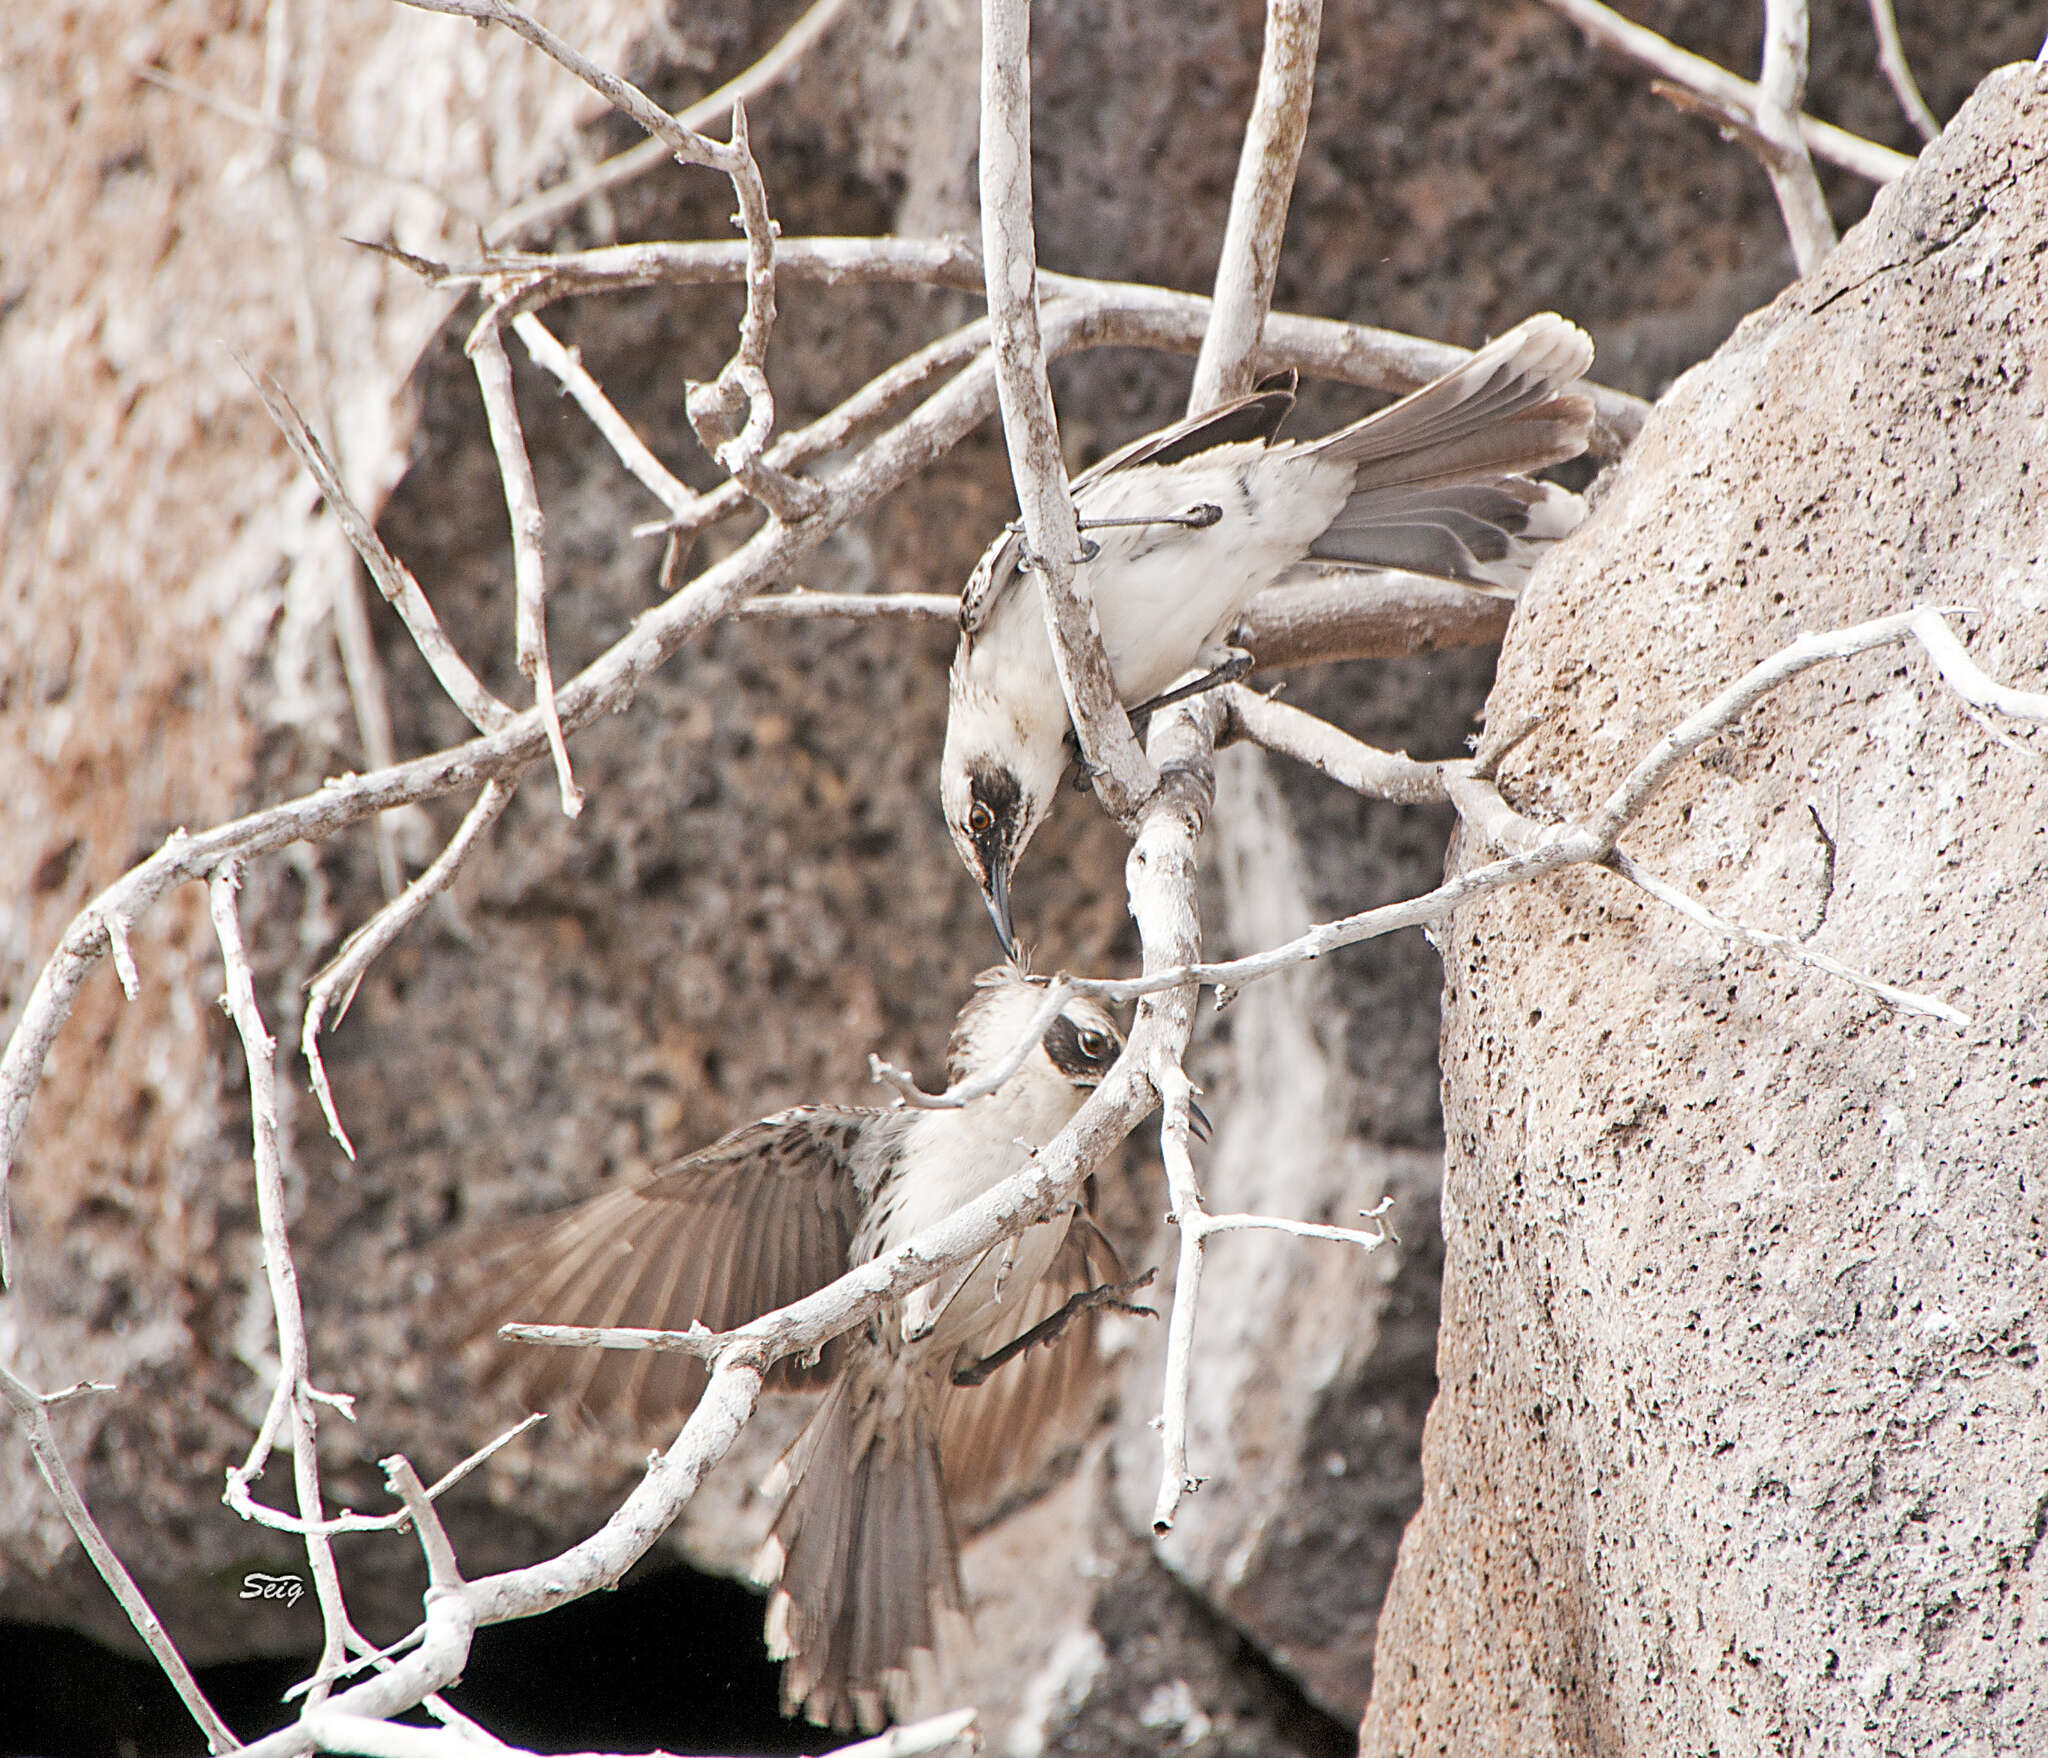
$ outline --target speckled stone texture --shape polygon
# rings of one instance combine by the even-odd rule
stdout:
[[[1578,872],[1462,912],[1445,942],[1446,1272],[1439,1398],[1426,1431],[1424,1507],[1408,1533],[1382,1627],[1367,1754],[2015,1753],[2048,1747],[2048,1390],[2040,1357],[2048,1320],[2047,770],[1962,706],[1915,648],[1828,665],[1781,689],[1685,769],[1622,846],[1713,908],[1965,1009],[1968,1028],[1904,1018],[1811,968],[1724,946],[1606,874]],[[1815,274],[1751,320],[1665,399],[1585,532],[1524,600],[1488,708],[1492,744],[1529,733],[1501,766],[1506,797],[1545,821],[1585,811],[1687,709],[1794,637],[1918,603],[1969,605],[1970,651],[1995,677],[2038,691],[2048,679],[2042,444],[2048,429],[2048,80],[2024,65],[1992,75],[1940,142]]]

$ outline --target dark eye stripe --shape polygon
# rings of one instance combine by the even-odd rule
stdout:
[[[1085,1035],[1092,1040],[1102,1040],[1099,1048],[1093,1056],[1081,1047],[1084,1030],[1063,1014],[1053,1022],[1042,1038],[1043,1047],[1056,1068],[1070,1080],[1089,1083],[1096,1082],[1116,1058],[1121,1046],[1116,1035],[1094,1027],[1085,1028]]]

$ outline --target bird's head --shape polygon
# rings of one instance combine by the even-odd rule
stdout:
[[[948,828],[962,861],[980,889],[1006,954],[1015,959],[1017,945],[1010,904],[1010,880],[1022,851],[1051,806],[1067,763],[1064,720],[1047,727],[1025,727],[988,693],[956,686],[951,701],[941,769],[941,804]]]
[[[976,995],[959,1017],[948,1053],[949,1081],[966,1079],[1011,1051],[1046,999],[1047,979],[1026,974],[1008,963],[983,972],[976,980]],[[1108,1007],[1090,996],[1071,997],[1041,1034],[1038,1046],[1025,1065],[1043,1079],[1048,1071],[1070,1087],[1084,1092],[1098,1086],[1124,1048],[1124,1035]]]

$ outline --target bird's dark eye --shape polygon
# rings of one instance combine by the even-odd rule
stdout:
[[[987,833],[994,825],[994,817],[989,807],[984,803],[977,800],[973,803],[967,816],[967,825],[971,834],[978,836]]]
[[[1086,1029],[1078,1033],[1077,1044],[1082,1054],[1092,1062],[1108,1062],[1111,1058],[1111,1042],[1107,1035],[1098,1030]]]

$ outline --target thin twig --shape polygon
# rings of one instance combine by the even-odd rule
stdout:
[[[1082,544],[1058,438],[1039,320],[1031,177],[1031,101],[1028,0],[983,0],[979,177],[985,282],[1003,424],[1027,547],[1035,558],[1048,635],[1080,750],[1105,809],[1128,826],[1157,783],[1122,709],[1090,601],[1075,591],[1075,571]]]
[[[331,460],[292,402],[272,378],[236,356],[268,412],[313,479],[386,601],[396,610],[437,681],[455,705],[481,733],[501,730],[514,718],[514,711],[485,688],[454,648],[411,572],[385,547],[372,522],[348,495]]]
[[[1197,361],[1188,401],[1188,414],[1200,414],[1250,390],[1256,356],[1275,283],[1288,210],[1309,116],[1322,13],[1322,0],[1269,0],[1261,65],[1251,115],[1247,123],[1219,260],[1214,306]]]
[[[1178,1259],[1168,1331],[1160,1420],[1162,1470],[1151,1524],[1156,1535],[1171,1530],[1182,1497],[1200,1488],[1203,1479],[1189,1472],[1187,1442],[1188,1411],[1193,1369],[1193,1341],[1206,1236],[1201,1224],[1205,1208],[1193,1169],[1189,1144],[1192,1085],[1177,1059],[1161,1058],[1150,1072],[1162,1095],[1161,1147],[1169,1188],[1169,1220],[1179,1231]]]
[[[404,1507],[382,1515],[364,1515],[351,1512],[315,1520],[289,1515],[254,1500],[247,1494],[248,1469],[243,1467],[229,1471],[229,1491],[222,1499],[241,1516],[267,1528],[295,1536],[353,1534],[402,1531],[411,1517]],[[544,1413],[532,1413],[469,1455],[424,1492],[429,1500],[436,1500],[514,1440],[545,1419]],[[339,1665],[329,1677],[341,1677],[365,1663],[362,1659]],[[287,1696],[310,1687],[309,1681]]]
[[[434,862],[398,896],[346,939],[339,951],[311,984],[302,1028],[301,1047],[309,1068],[311,1081],[331,1134],[352,1161],[354,1148],[339,1119],[317,1041],[328,1011],[333,1006],[338,1027],[370,965],[437,894],[445,891],[476,844],[509,802],[517,782],[494,780],[486,784],[453,837]]]
[[[697,508],[701,498],[668,470],[612,404],[583,365],[577,352],[562,345],[532,312],[515,316],[511,326],[535,363],[554,376],[579,405],[631,475],[667,508],[672,518],[687,519]]]
[[[1543,0],[1544,4],[1574,24],[1590,40],[1631,57],[1671,81],[1718,102],[1741,115],[1755,118],[1757,89],[1747,81],[1627,19],[1597,0]],[[1802,114],[1797,119],[1799,132],[1811,152],[1880,186],[1895,181],[1912,165],[1912,158]]]
[[[557,255],[519,255],[455,267],[421,264],[437,285],[477,284],[492,289],[493,308],[506,317],[576,294],[653,285],[735,284],[745,275],[746,249],[741,243],[694,241],[620,245]],[[1288,368],[1369,389],[1399,392],[1413,390],[1470,357],[1465,349],[1371,326],[1283,312],[1269,312],[1255,359],[1257,372]],[[1139,346],[1196,353],[1208,331],[1212,302],[1208,296],[1139,283],[1097,280],[1040,269],[1036,280],[1049,324],[1054,305],[1076,304],[1089,320],[1067,346]],[[952,240],[813,237],[777,240],[776,276],[832,286],[909,282],[984,294],[986,277],[979,254]],[[1596,426],[1588,454],[1611,459],[1638,433],[1650,406],[1640,398],[1595,385]]]
[[[452,1545],[431,1498],[422,1485],[413,1466],[404,1454],[394,1454],[380,1461],[385,1472],[387,1489],[399,1500],[418,1537],[428,1569],[429,1590],[455,1590],[463,1583]]]
[[[1786,227],[1800,275],[1810,274],[1836,245],[1836,232],[1798,124],[1807,79],[1809,22],[1806,0],[1764,0],[1765,23],[1762,68],[1756,90],[1755,113],[1757,133],[1772,149],[1762,158]]]
[[[584,797],[574,781],[562,729],[547,649],[545,619],[546,581],[544,550],[544,520],[518,414],[510,366],[495,326],[484,322],[472,334],[469,347],[504,488],[514,550],[516,647],[518,668],[531,681],[555,765],[564,815],[572,819],[581,813]]]
[[[1878,44],[1880,65],[1905,115],[1924,140],[1931,143],[1940,135],[1941,127],[1918,87],[1905,51],[1891,0],[1869,0],[1869,7]]]
[[[210,910],[227,977],[225,1003],[243,1043],[248,1072],[258,1218],[278,1340],[279,1372],[284,1415],[289,1425],[300,1518],[315,1524],[323,1518],[317,1445],[317,1421],[304,1319],[285,1221],[285,1189],[275,1096],[274,1043],[262,1021],[235,905],[240,878],[238,865],[227,861],[209,883]],[[325,1630],[318,1670],[328,1671],[344,1658],[347,1618],[331,1546],[324,1533],[309,1530],[304,1540]],[[243,1485],[262,1470],[263,1460],[254,1454],[239,1477]]]
[[[495,243],[552,221],[592,198],[661,165],[672,156],[663,142],[651,138],[549,188],[507,210],[483,229],[487,242]],[[737,76],[674,115],[677,123],[686,130],[699,131],[730,115],[735,105],[750,101],[777,83],[825,32],[845,6],[847,0],[818,0],[765,55]]]
[[[54,1394],[39,1394],[0,1364],[0,1396],[11,1407],[24,1432],[36,1464],[73,1533],[205,1737],[211,1754],[223,1754],[241,1744],[215,1711],[143,1593],[97,1525],[62,1456],[46,1412],[53,1405],[86,1392],[111,1389],[94,1385],[78,1385]]]
[[[1423,762],[1372,747],[1309,713],[1236,684],[1219,690],[1226,718],[1222,738],[1226,743],[1238,737],[1313,768],[1344,787],[1369,797],[1409,804],[1432,804],[1446,799],[1445,765]]]
[[[1725,918],[1677,886],[1648,871],[1617,847],[1603,863],[1617,874],[1688,919],[1721,936],[1799,961],[1874,995],[1902,1013],[1941,1019],[1954,1026],[1969,1027],[1970,1016],[1947,1004],[1886,983],[1815,950],[1794,937],[1757,928]]]
[[[1976,707],[2035,722],[2048,722],[2048,693],[2026,692],[1995,682],[1975,662],[1936,609],[1925,609],[1912,614],[1912,631],[1953,690]]]

